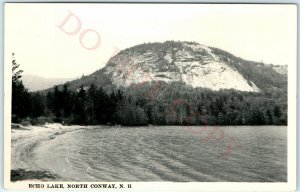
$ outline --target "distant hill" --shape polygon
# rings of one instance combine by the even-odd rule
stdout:
[[[38,76],[32,75],[22,75],[22,80],[25,86],[25,87],[29,89],[29,91],[37,91],[47,89],[53,87],[53,86],[65,83],[68,81],[70,81],[74,79],[72,78],[46,78]]]

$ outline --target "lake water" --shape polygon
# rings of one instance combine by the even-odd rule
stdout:
[[[60,135],[53,139],[42,143],[34,150],[34,162],[40,169],[49,170],[58,175],[66,181],[178,181],[219,182],[223,181],[240,182],[287,182],[287,126],[259,126],[195,127],[173,126],[126,127],[100,127],[83,129]]]

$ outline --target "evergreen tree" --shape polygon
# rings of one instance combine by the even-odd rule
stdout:
[[[87,116],[86,105],[87,99],[86,92],[83,87],[82,85],[75,97],[74,104],[73,112],[74,116],[74,118],[73,123],[83,125],[83,124],[87,124]]]
[[[53,112],[56,118],[55,120],[59,122],[63,121],[62,120],[63,114],[63,104],[62,93],[58,88],[58,86],[55,86],[54,88],[53,99],[52,104],[51,102],[52,106]]]
[[[68,85],[66,84],[63,85],[63,90],[61,94],[61,99],[62,105],[61,107],[63,112],[62,116],[65,118],[69,117],[71,114],[72,110],[72,107],[73,103],[72,105],[73,99],[71,93],[68,89]]]
[[[106,93],[104,92],[102,88],[98,89],[96,91],[94,103],[95,109],[95,116],[97,123],[102,124],[104,124],[108,123],[107,118],[108,120],[106,111],[110,106],[108,104],[108,97]]]
[[[31,116],[33,120],[34,118],[34,120],[38,117],[44,115],[44,103],[43,98],[41,94],[37,92],[38,93],[32,93],[31,98],[32,109],[31,110]]]
[[[91,124],[96,124],[96,93],[97,87],[93,84],[91,84],[88,91],[87,96],[88,96],[87,105],[88,121]]]
[[[14,57],[14,53],[11,55],[13,56],[12,63],[12,122],[18,122],[22,119],[29,116],[31,112],[31,99],[30,95],[28,91],[24,86],[22,81],[21,80],[23,70],[19,69],[20,64],[17,64],[17,63]]]
[[[266,114],[267,119],[267,123],[268,125],[272,125],[273,123],[273,119],[272,114],[270,109],[267,109]]]

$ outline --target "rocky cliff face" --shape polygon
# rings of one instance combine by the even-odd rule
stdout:
[[[245,78],[236,68],[229,64],[212,51],[212,49],[206,46],[190,42],[167,42],[163,43],[155,43],[138,45],[120,52],[120,53],[110,59],[108,63],[104,69],[104,73],[110,77],[113,84],[120,86],[127,87],[135,83],[142,83],[148,81],[163,81],[167,82],[178,81],[183,82],[194,87],[199,87],[208,88],[213,90],[228,89],[234,89],[242,91],[254,92],[258,92],[261,90],[252,81]]]

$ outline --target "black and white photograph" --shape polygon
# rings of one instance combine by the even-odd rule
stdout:
[[[212,190],[265,191],[296,191],[296,78],[297,56],[297,6],[292,4],[227,4],[175,3],[6,3],[4,11],[4,60],[5,64],[4,117],[5,186],[9,189],[94,189],[102,191],[109,189],[124,191],[143,191],[151,188],[155,191],[200,191],[206,189]]]

